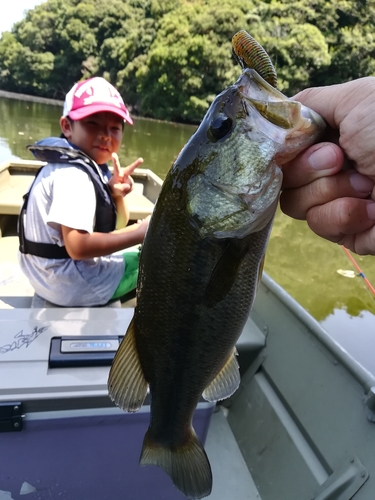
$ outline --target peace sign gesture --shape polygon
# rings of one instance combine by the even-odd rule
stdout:
[[[140,166],[143,162],[143,158],[139,158],[134,162],[125,168],[121,168],[118,156],[116,153],[112,153],[113,170],[113,174],[108,184],[109,184],[113,197],[123,197],[132,191],[134,182],[131,176],[135,169]]]

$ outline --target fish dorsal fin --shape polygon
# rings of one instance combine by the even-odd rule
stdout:
[[[203,393],[203,398],[209,401],[216,401],[225,399],[229,397],[238,389],[240,382],[239,366],[236,357],[237,353],[236,348],[234,348],[224,366],[218,374],[206,388]]]
[[[114,403],[125,411],[134,412],[141,408],[146,396],[148,385],[144,376],[136,346],[135,335],[134,318],[129,326],[126,334],[115,356],[109,373],[108,386],[109,395]]]

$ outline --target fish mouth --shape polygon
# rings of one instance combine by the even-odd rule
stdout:
[[[275,159],[279,166],[294,158],[298,153],[317,140],[324,130],[326,125],[323,119],[318,113],[296,101],[290,99],[268,83],[254,69],[245,69],[236,83],[246,109],[245,112],[252,115],[258,129],[271,140],[283,146]]]

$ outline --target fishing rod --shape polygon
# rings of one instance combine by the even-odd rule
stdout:
[[[365,283],[368,288],[372,293],[375,297],[375,289],[367,278],[358,264],[348,249],[342,245],[341,246],[342,248],[345,253],[357,270],[359,274],[357,275],[362,278],[364,278],[363,279]]]

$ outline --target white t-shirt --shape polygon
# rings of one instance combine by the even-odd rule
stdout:
[[[84,169],[78,166],[50,163],[43,168],[33,186],[29,197],[25,224],[25,239],[45,243],[52,243],[64,246],[61,229],[61,225],[92,233],[95,223],[96,196],[92,181]],[[20,265],[38,295],[58,305],[72,307],[102,305],[110,300],[119,284],[124,272],[125,265],[122,255],[112,255],[82,260],[44,258],[18,252]]]

